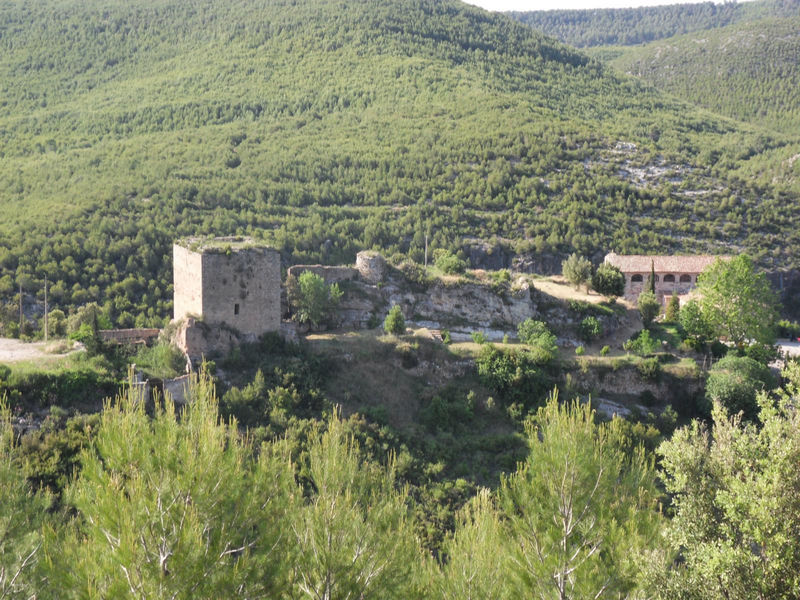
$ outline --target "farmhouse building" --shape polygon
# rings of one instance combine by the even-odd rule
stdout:
[[[281,283],[280,256],[276,250],[259,245],[250,238],[189,238],[173,245],[174,293],[174,319],[179,320],[190,316],[199,318],[210,325],[226,325],[247,336],[259,336],[264,333],[279,330],[281,311],[280,303]]]
[[[697,285],[697,277],[718,258],[727,259],[724,257],[707,255],[679,256],[618,255],[612,252],[605,256],[605,262],[619,268],[625,278],[625,286],[624,297],[628,300],[635,302],[644,288],[652,270],[655,274],[655,291],[657,299],[663,304],[674,293],[680,297],[682,301]]]

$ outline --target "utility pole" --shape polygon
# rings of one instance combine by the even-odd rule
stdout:
[[[48,340],[48,313],[47,290],[47,275],[45,275],[44,290],[44,340],[46,344]]]
[[[425,268],[427,268],[428,262],[428,235],[426,231],[425,236],[425,245],[424,264]]]

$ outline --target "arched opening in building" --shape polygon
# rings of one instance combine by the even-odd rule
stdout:
[[[640,274],[633,274],[631,278],[631,282],[634,283],[639,283],[643,282],[643,276]]]
[[[685,274],[684,274],[680,276],[680,283],[691,283],[692,279],[691,275]]]
[[[666,274],[668,275],[664,275],[664,277],[663,281],[666,283],[674,283],[675,281],[675,276],[672,274]]]

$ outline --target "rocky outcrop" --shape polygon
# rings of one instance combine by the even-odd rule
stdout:
[[[551,254],[537,253],[532,251],[514,255],[511,261],[510,268],[514,271],[522,273],[534,273],[546,275],[558,274],[561,273],[561,265],[563,257]]]
[[[210,325],[191,317],[188,317],[177,322],[177,326],[171,340],[195,365],[204,357],[210,357],[228,354],[234,348],[238,346],[243,342],[252,340],[229,327],[217,325]]]
[[[454,285],[438,282],[423,293],[393,292],[388,299],[390,304],[399,304],[409,319],[437,322],[445,327],[450,327],[466,325],[479,328],[514,329],[518,323],[536,314],[536,305],[532,298],[528,283],[516,290],[498,293],[488,286],[476,283],[461,283]]]
[[[490,270],[498,270],[510,267],[513,254],[507,250],[504,246],[499,243],[490,243],[483,240],[472,238],[468,238],[465,242],[463,250],[472,268]]]
[[[625,365],[617,369],[603,368],[591,368],[571,375],[574,382],[578,382],[577,386],[581,392],[600,397],[604,396],[614,398],[620,397],[639,398],[648,393],[658,403],[675,405],[692,401],[696,397],[702,395],[704,387],[704,380],[699,377],[677,377],[664,372],[654,381],[644,379],[634,366]]]

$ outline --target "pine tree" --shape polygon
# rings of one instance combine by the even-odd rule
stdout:
[[[294,564],[296,591],[302,596],[312,598],[407,598],[413,596],[411,592],[413,570],[420,558],[407,514],[404,491],[395,490],[395,470],[393,460],[385,467],[364,461],[356,440],[348,435],[338,414],[333,414],[327,431],[312,442],[309,452],[308,476],[315,491],[304,508],[296,514],[290,525],[295,544],[300,554]]]
[[[680,301],[677,295],[673,292],[667,305],[665,312],[665,320],[668,322],[677,322],[679,318],[680,308]]]
[[[634,587],[638,570],[637,556],[656,545],[660,521],[656,508],[658,495],[653,464],[640,447],[630,451],[618,420],[597,426],[590,406],[576,401],[561,405],[554,394],[536,416],[536,425],[527,429],[530,452],[526,461],[516,473],[504,480],[499,493],[506,520],[511,555],[508,568],[516,592],[505,597],[548,598],[614,598],[624,596]]]
[[[67,489],[65,497],[78,514],[77,525],[62,537],[50,536],[45,550],[52,566],[48,586],[58,598],[194,598],[279,597],[285,592],[295,549],[283,531],[298,495],[288,457],[280,445],[263,447],[258,457],[240,436],[235,423],[221,424],[211,378],[201,374],[191,387],[192,401],[179,416],[169,400],[150,417],[145,411],[143,397],[131,385],[116,402],[105,406],[94,449],[85,450],[82,457],[83,468],[78,479]]]

